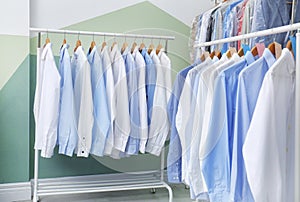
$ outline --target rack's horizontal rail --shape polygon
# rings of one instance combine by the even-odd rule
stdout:
[[[167,36],[151,35],[133,34],[118,33],[100,32],[83,31],[71,30],[61,30],[55,29],[37,28],[30,28],[30,31],[33,32],[48,33],[67,34],[87,35],[94,36],[102,36],[119,37],[134,38],[153,39],[172,40],[176,39],[175,38],[174,36]]]

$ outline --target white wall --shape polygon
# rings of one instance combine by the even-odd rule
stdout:
[[[29,34],[28,30],[29,24],[29,0],[6,0],[5,2],[1,2],[0,11],[0,34],[5,35],[17,35],[28,36]]]
[[[128,0],[124,1],[110,0],[84,0],[86,1],[78,0],[47,0],[49,1],[41,0],[31,0],[31,18],[30,22],[32,27],[38,27],[59,29],[85,20],[106,14],[119,9],[133,5],[137,3],[143,2],[143,0]],[[210,0],[185,0],[181,1],[167,0],[148,0],[152,3],[184,23],[190,26],[193,18],[197,15],[213,6],[214,2]]]

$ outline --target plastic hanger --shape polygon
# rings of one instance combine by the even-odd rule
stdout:
[[[81,42],[79,38],[80,33],[78,33],[78,39],[76,43],[76,45],[74,49],[74,51],[75,53],[77,49],[80,45],[81,47]]]

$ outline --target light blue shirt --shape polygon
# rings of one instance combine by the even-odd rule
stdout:
[[[110,117],[108,109],[108,105],[105,85],[104,74],[105,72],[102,63],[102,61],[95,47],[87,54],[87,58],[90,64],[91,68],[91,78],[92,90],[94,109],[93,114],[94,112],[94,122],[92,134],[92,144],[90,153],[99,156],[103,156],[106,139],[109,131],[110,125]]]
[[[182,70],[178,73],[174,82],[173,90],[168,103],[168,116],[170,121],[171,127],[169,150],[167,160],[167,165],[168,181],[171,183],[180,183],[182,180],[181,166],[182,160],[181,158],[182,152],[181,144],[177,129],[176,128],[176,116],[178,108],[179,100],[188,71],[198,64],[196,63]]]
[[[156,71],[155,67],[151,58],[147,52],[146,48],[143,48],[141,52],[141,53],[144,58],[146,65],[146,96],[147,100],[148,118],[148,125],[152,124],[151,123],[152,111],[154,96],[155,89],[156,83]]]
[[[231,200],[241,202],[253,202],[254,200],[248,183],[242,151],[243,146],[246,136],[252,117],[263,80],[266,73],[269,69],[275,62],[275,59],[273,55],[269,50],[270,49],[265,49],[262,57],[247,67],[240,73],[238,82],[236,103],[235,124],[233,134],[233,147],[231,181]]]
[[[229,201],[230,185],[231,154],[231,144],[232,146],[231,130],[233,125],[236,91],[237,89],[238,75],[242,69],[254,61],[253,55],[249,52],[246,53],[245,59],[232,65],[221,72],[216,79],[215,83],[211,115],[208,133],[208,137],[205,154],[202,160],[202,171],[208,190],[209,197],[211,202],[225,202]]]
[[[69,45],[64,44],[60,51],[60,61],[59,70],[61,77],[61,87],[60,104],[59,125],[58,130],[58,134],[59,154],[63,154],[68,156],[72,156],[75,149],[77,145],[77,132],[75,118],[74,103],[74,99],[71,68],[70,56],[68,50]]]
[[[137,70],[134,59],[131,53],[130,52],[128,46],[124,51],[122,55],[123,58],[125,63],[126,72],[127,78],[128,91],[129,103],[129,110],[131,122],[131,129],[129,138],[125,150],[128,155],[138,154],[139,150],[140,138],[140,120],[139,107],[138,86],[138,79]]]

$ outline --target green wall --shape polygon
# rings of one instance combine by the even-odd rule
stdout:
[[[22,42],[28,44],[26,49],[21,46],[13,51],[20,50],[19,56],[14,57],[9,65],[2,60],[0,63],[0,72],[7,72],[7,68],[12,64],[18,65],[16,71],[11,68],[11,73],[8,79],[6,76],[4,84],[0,91],[0,150],[1,154],[0,159],[0,183],[17,182],[21,182],[28,181],[29,177],[29,87],[29,56],[25,57],[19,65],[18,60],[22,57],[21,53],[25,53],[27,48],[27,56],[29,51],[28,40],[26,37]],[[15,39],[19,40],[21,38],[17,36],[10,36],[12,37],[5,36],[4,39],[10,39],[6,42],[13,44],[15,43]],[[3,56],[11,57],[16,52],[8,52]],[[1,39],[4,36],[0,36]]]
[[[0,183],[12,182],[27,181],[33,177],[34,141],[34,122],[32,110],[35,87],[36,55],[36,49],[37,43],[36,38],[32,38],[30,42],[30,56],[28,56],[28,48],[24,61],[19,63],[15,62],[16,70],[13,75],[7,75],[5,85],[0,91],[0,129],[1,135],[0,150],[3,154],[0,158]],[[172,61],[173,75],[174,77],[178,70],[188,65],[188,45],[189,27],[147,1],[120,10],[75,24],[65,28],[65,29],[128,33],[134,33],[154,35],[172,35],[176,37],[176,41],[169,41],[168,46],[168,53]],[[40,158],[40,178],[81,175],[116,172],[124,170],[138,170],[147,168],[151,169],[159,167],[160,159],[149,155],[142,155],[128,159],[119,160],[117,161],[107,157],[99,158],[90,157],[86,159],[73,157],[71,158],[64,156],[58,155],[56,150],[56,155],[51,159],[44,159]],[[56,34],[49,34],[53,47],[54,54],[58,57],[60,47],[64,36]],[[71,47],[69,50],[71,55],[77,39],[78,35],[66,35],[66,38]],[[92,36],[79,36],[86,51],[92,39]],[[151,40],[136,39],[137,44],[143,41],[146,45],[151,43]],[[95,41],[99,44],[103,43],[104,37],[95,37]],[[110,38],[105,38],[109,45],[115,40]],[[116,40],[121,46],[125,39],[117,39]],[[126,39],[130,47],[133,39]],[[158,44],[160,40],[153,40],[153,44]],[[46,37],[43,36],[43,43]]]

